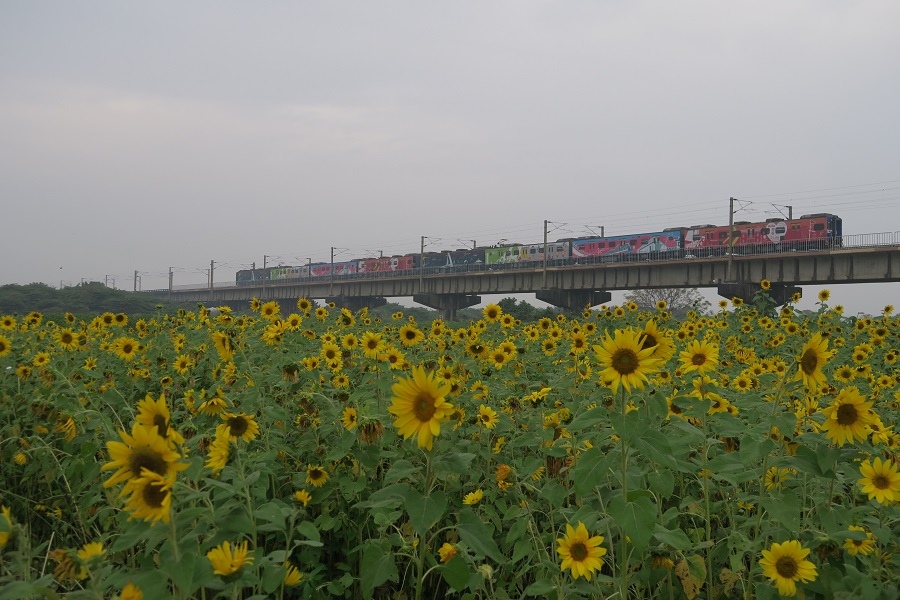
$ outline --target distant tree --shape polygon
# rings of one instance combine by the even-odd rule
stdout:
[[[624,295],[626,300],[636,303],[643,310],[657,310],[659,301],[664,301],[667,306],[667,310],[677,317],[683,317],[690,309],[702,313],[709,312],[711,305],[700,293],[696,288],[661,288],[655,289],[646,288],[630,291]]]

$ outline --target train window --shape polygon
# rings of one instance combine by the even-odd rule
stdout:
[[[628,243],[633,246],[636,246],[638,243],[639,242],[635,239],[630,239]]]
[[[698,241],[702,240],[702,236],[698,234],[694,234],[692,237],[693,242],[694,241]]]
[[[761,230],[761,234],[764,235],[769,235],[770,233],[770,229],[768,228],[764,228]]]
[[[815,231],[821,231],[825,229],[825,225],[822,223],[818,223],[814,224],[813,229]]]
[[[728,232],[724,231],[720,231],[722,232],[719,232],[719,238],[722,239],[729,237],[728,236]]]

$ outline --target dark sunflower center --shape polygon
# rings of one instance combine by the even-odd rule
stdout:
[[[816,352],[810,349],[803,353],[800,362],[802,371],[807,375],[812,375],[816,370],[818,363],[818,358]]]
[[[786,579],[793,579],[796,575],[798,571],[798,566],[796,561],[793,557],[787,556],[782,556],[777,561],[775,565],[776,570],[779,575],[780,576]]]
[[[405,335],[407,340],[413,340],[417,337],[415,332],[410,330],[411,331],[407,331]]]
[[[871,479],[873,486],[881,490],[890,488],[890,483],[887,477],[883,475],[877,475]]]
[[[323,478],[325,474],[321,470],[316,468],[311,470],[308,475],[311,481],[317,481]]]
[[[371,350],[372,350],[376,349],[378,345],[377,341],[373,340],[369,340],[368,342],[367,340],[366,347]]]
[[[414,414],[419,421],[423,422],[430,422],[436,411],[435,400],[430,393],[426,391],[421,391],[416,397],[413,407]]]
[[[227,423],[230,429],[231,436],[240,437],[248,430],[249,424],[246,418],[242,416],[235,416],[228,419]]]
[[[158,433],[161,437],[165,438],[167,435],[168,425],[166,420],[164,416],[159,414],[153,416],[153,423],[157,428]]]
[[[630,349],[618,349],[613,355],[611,361],[611,367],[621,375],[628,375],[636,371],[639,365],[638,358],[635,352]]]
[[[61,342],[64,344],[71,344],[73,341],[73,337],[72,335],[68,333],[64,333],[61,337]]]
[[[674,414],[681,414],[682,411],[680,407],[674,404],[672,404],[670,408],[670,411]]]
[[[693,365],[700,366],[704,364],[707,360],[706,354],[701,353],[696,353],[692,356],[691,361]]]
[[[156,509],[162,508],[169,492],[162,489],[162,486],[152,485],[145,485],[141,495],[145,503],[149,506]]]
[[[123,353],[130,354],[133,350],[133,346],[129,343],[125,343],[127,344],[123,344],[122,349]]]
[[[857,422],[859,414],[854,404],[842,404],[837,411],[837,420],[839,425],[846,426],[851,426]]]
[[[643,342],[641,348],[643,349],[650,348],[657,345],[658,343],[657,339],[651,334],[645,332]]]
[[[577,542],[572,544],[570,548],[570,554],[573,560],[573,561],[580,562],[585,560],[588,556],[588,551],[586,545],[582,542]]]
[[[146,469],[164,477],[167,471],[167,463],[161,455],[148,448],[144,448],[134,451],[130,464],[130,470],[135,477],[140,477],[142,473],[142,469]]]

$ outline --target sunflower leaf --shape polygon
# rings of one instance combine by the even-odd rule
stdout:
[[[447,505],[446,496],[438,490],[428,497],[421,495],[417,490],[411,489],[406,492],[404,506],[412,524],[418,535],[423,536],[433,525],[439,521],[446,511]]]
[[[456,591],[460,591],[467,587],[470,573],[465,560],[460,556],[453,556],[446,564],[441,567],[441,573],[445,581]]]
[[[574,486],[576,494],[581,496],[589,494],[594,487],[599,485],[605,481],[610,466],[615,456],[602,451],[598,448],[590,448],[579,457],[574,469]]]
[[[637,553],[643,552],[647,547],[655,526],[657,512],[657,508],[653,500],[646,496],[640,496],[634,501],[625,502],[620,496],[611,500],[608,506],[608,510],[615,522],[630,539]]]
[[[460,474],[469,474],[470,464],[476,456],[474,453],[448,453],[435,458],[433,465],[435,475]]]
[[[457,529],[461,540],[467,544],[474,552],[488,557],[499,563],[504,564],[506,560],[493,538],[493,533],[483,521],[469,508],[465,508],[459,514]]]
[[[397,582],[399,578],[394,558],[394,553],[386,539],[379,542],[369,543],[365,545],[360,566],[362,592],[364,597],[372,597],[374,589],[387,581]]]

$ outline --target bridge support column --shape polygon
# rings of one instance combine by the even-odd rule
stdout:
[[[326,302],[334,302],[336,306],[348,309],[355,312],[363,308],[367,308],[372,309],[387,304],[385,297],[371,296],[333,296],[324,298]]]
[[[550,289],[536,292],[536,298],[547,303],[560,308],[575,310],[583,309],[587,306],[594,306],[610,302],[611,300],[611,292],[600,290],[596,291],[588,290],[570,290]]]
[[[746,303],[752,303],[755,295],[762,290],[758,283],[727,283],[718,285],[717,291],[720,296],[730,299],[736,297],[740,298]],[[777,283],[773,283],[767,293],[774,302],[775,306],[781,306],[787,303],[795,293],[802,293],[802,289],[798,286]]]
[[[456,318],[456,313],[459,309],[466,308],[477,305],[481,302],[481,297],[476,295],[466,294],[435,294],[415,294],[413,297],[414,302],[418,303],[430,308],[441,311],[443,320],[451,321]]]

